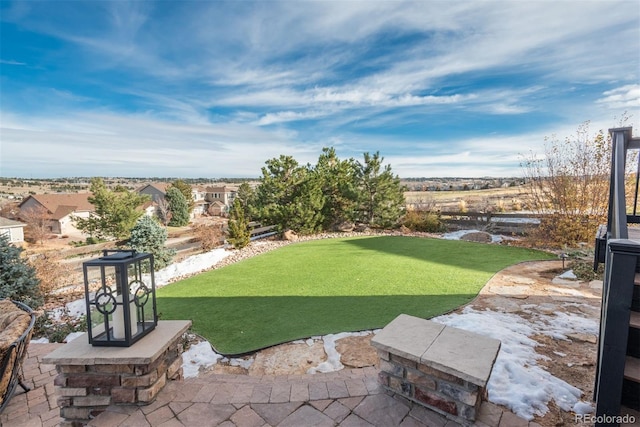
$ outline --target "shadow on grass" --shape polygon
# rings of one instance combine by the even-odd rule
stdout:
[[[422,261],[447,265],[460,268],[493,273],[515,263],[537,259],[557,258],[555,256],[541,251],[524,248],[482,243],[469,242],[457,240],[447,240],[431,238],[404,236],[380,236],[378,237],[351,238],[341,239],[341,242],[352,245],[364,250],[387,253],[391,255],[409,257]]]
[[[401,313],[428,318],[448,312],[472,300],[476,294],[456,294],[450,295],[348,296],[313,297],[296,296],[254,297],[158,297],[158,309],[161,320],[193,320],[192,330],[207,339],[219,353],[230,356],[244,354],[292,340],[333,333],[382,328]]]

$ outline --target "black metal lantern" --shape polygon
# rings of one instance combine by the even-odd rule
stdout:
[[[104,250],[103,257],[83,263],[83,267],[89,343],[95,346],[108,346],[129,347],[154,329],[157,324],[155,285],[153,271],[154,262],[152,254],[137,252],[133,250]]]

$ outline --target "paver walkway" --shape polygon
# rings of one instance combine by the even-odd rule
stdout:
[[[159,394],[155,402],[146,406],[111,406],[88,425],[94,427],[137,426],[198,426],[248,427],[275,426],[283,427],[314,426],[454,427],[458,425],[401,397],[388,394],[377,383],[377,369],[370,367],[359,369],[347,369],[334,373],[307,375],[259,376],[211,374],[181,381],[170,382]],[[55,426],[61,422],[53,380],[56,374],[54,366],[39,363],[42,358],[62,344],[31,344],[24,365],[25,383],[33,389],[25,394],[20,387],[0,417],[0,425],[9,427],[34,426]],[[524,420],[494,404],[484,402],[476,426],[481,427],[534,427],[538,424]]]

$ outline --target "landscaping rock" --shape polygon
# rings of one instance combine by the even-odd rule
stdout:
[[[345,221],[340,223],[335,226],[336,231],[343,232],[350,232],[354,231],[355,225],[354,223],[347,221]]]
[[[371,334],[366,336],[354,336],[346,337],[336,341],[336,350],[341,354],[340,361],[344,366],[355,368],[359,368],[377,365],[378,357],[376,350],[371,346],[370,342],[374,335]]]
[[[316,341],[312,346],[302,343],[297,344],[291,343],[281,345],[268,348],[257,353],[254,361],[248,371],[249,375],[275,375],[298,374],[305,374],[310,367],[315,366],[323,362],[327,359],[322,341]]]
[[[285,240],[290,241],[294,241],[298,240],[298,235],[292,230],[288,230],[284,232],[283,237]]]
[[[492,241],[492,235],[486,232],[478,231],[479,232],[474,232],[468,233],[462,236],[461,240],[473,242],[486,243],[491,243]]]

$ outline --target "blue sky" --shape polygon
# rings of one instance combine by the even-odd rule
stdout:
[[[489,176],[521,176],[521,156],[543,151],[545,137],[570,137],[582,122],[590,120],[592,132],[617,126],[625,110],[632,118],[626,123],[640,131],[640,3],[634,1],[225,1],[0,1],[0,177],[120,176],[139,177],[257,177],[266,160],[284,154],[314,165],[324,146],[334,146],[340,158],[362,158],[362,153],[379,151],[400,177]]]

